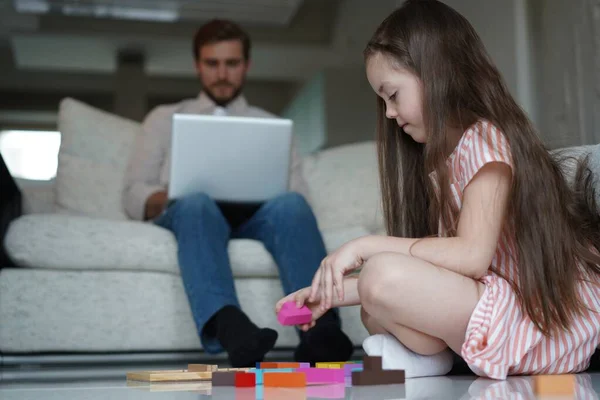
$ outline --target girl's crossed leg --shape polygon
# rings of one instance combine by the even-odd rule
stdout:
[[[429,263],[420,259],[397,253],[381,253],[370,258],[364,265],[359,277],[358,289],[362,307],[361,313],[363,322],[370,334],[389,333],[396,337],[404,346],[416,353],[424,355],[437,354],[448,346],[459,355],[464,341],[468,322],[486,286],[475,280]]]

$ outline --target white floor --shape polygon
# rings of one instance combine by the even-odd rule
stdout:
[[[270,400],[349,399],[381,400],[388,399],[467,399],[471,400],[480,399],[537,399],[533,393],[530,377],[512,377],[505,381],[492,381],[471,376],[465,377],[450,376],[429,378],[410,379],[403,385],[367,387],[350,387],[350,384],[312,387],[304,389],[280,389],[266,390],[261,387],[249,389],[240,389],[219,387],[212,389],[209,383],[185,384],[138,384],[128,383],[125,379],[68,383],[0,383],[0,400],[63,400],[153,399],[172,399],[176,400],[189,399],[202,400],[207,399],[224,399],[247,400],[259,399]],[[600,373],[577,374],[577,390],[575,394],[563,399],[599,399],[600,387]]]

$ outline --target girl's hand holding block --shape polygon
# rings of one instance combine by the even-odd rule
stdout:
[[[298,308],[295,301],[291,301],[284,303],[279,312],[277,317],[279,322],[283,325],[295,325],[310,324],[312,321],[312,313],[310,309],[306,306],[302,306],[301,308]]]

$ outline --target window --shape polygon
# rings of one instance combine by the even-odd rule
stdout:
[[[53,179],[56,175],[58,162],[58,155],[61,139],[60,132],[55,131],[0,130],[0,153],[12,176],[16,178],[45,181]]]

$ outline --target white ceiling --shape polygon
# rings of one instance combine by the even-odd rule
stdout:
[[[0,7],[0,28],[3,24],[6,30],[5,40],[10,48],[15,69],[23,70],[112,74],[116,71],[118,54],[124,50],[134,50],[144,55],[145,72],[149,76],[195,77],[191,48],[191,36],[198,25],[209,19],[219,17],[235,20],[248,29],[252,40],[252,65],[248,75],[250,79],[299,81],[304,80],[323,68],[341,64],[343,60],[334,50],[328,33],[334,21],[331,12],[337,3],[332,0],[10,0],[8,9]],[[133,21],[124,17],[108,16],[105,11],[111,9],[116,10],[116,4],[122,10],[146,10],[150,13],[168,9],[176,9],[181,19],[175,22]],[[86,15],[65,16],[63,7],[77,5],[81,12],[88,10]],[[96,16],[90,14],[95,8]]]
[[[230,19],[243,23],[277,26],[287,26],[304,0],[117,0],[13,0],[13,6],[16,12],[41,15],[52,14],[135,20],[160,21],[202,21],[211,18],[223,18]]]

